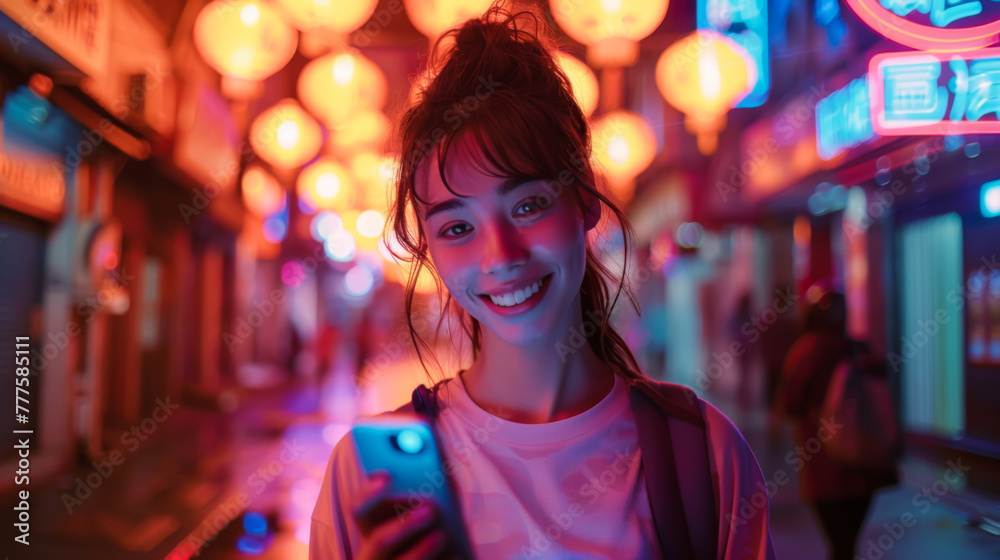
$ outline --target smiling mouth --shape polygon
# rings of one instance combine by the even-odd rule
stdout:
[[[499,307],[516,307],[535,298],[551,277],[550,273],[531,285],[521,289],[508,292],[501,295],[478,294],[478,297]]]

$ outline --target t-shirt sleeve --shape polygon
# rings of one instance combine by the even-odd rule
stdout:
[[[760,467],[750,447],[736,426],[721,412],[713,406],[703,401],[708,435],[711,446],[710,461],[713,474],[719,493],[720,518],[718,552],[718,558],[722,560],[774,560],[775,554],[770,532],[769,517],[769,498],[765,481]]]
[[[329,460],[316,504],[312,516],[309,543],[309,560],[349,560],[355,556],[360,541],[358,531],[352,518],[350,508],[352,492],[361,487],[364,477],[356,458],[354,446],[349,432],[336,445]]]

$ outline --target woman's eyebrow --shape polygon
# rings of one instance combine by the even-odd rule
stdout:
[[[465,207],[464,197],[460,198],[452,198],[436,203],[430,204],[425,212],[424,219],[427,220],[432,216],[438,213],[446,211]],[[534,178],[517,177],[507,179],[500,183],[495,187],[495,191],[502,197],[522,186],[538,180]]]

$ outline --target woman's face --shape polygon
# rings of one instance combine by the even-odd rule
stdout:
[[[511,344],[522,344],[550,336],[558,329],[568,328],[579,309],[578,295],[586,266],[586,240],[583,217],[569,187],[557,188],[545,181],[523,182],[484,174],[469,156],[469,150],[479,150],[466,134],[454,143],[444,172],[452,189],[464,197],[457,197],[446,188],[439,174],[436,149],[426,157],[417,171],[416,184],[417,195],[428,204],[419,204],[417,212],[426,236],[432,260],[454,300],[486,329]]]

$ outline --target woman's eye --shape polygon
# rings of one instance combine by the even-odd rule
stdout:
[[[460,224],[455,224],[444,229],[441,233],[442,237],[455,237],[460,236],[467,232],[469,228],[469,224],[459,223]]]
[[[514,214],[520,216],[526,216],[534,214],[546,208],[551,205],[550,200],[534,197],[519,204],[515,209]]]

